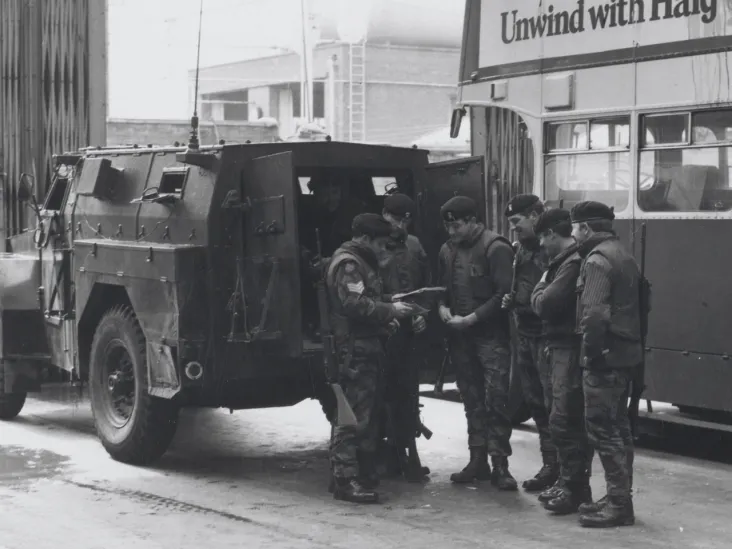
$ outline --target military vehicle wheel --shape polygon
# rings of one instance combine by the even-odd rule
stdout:
[[[93,340],[90,357],[90,397],[96,430],[103,445],[113,459],[126,463],[140,465],[151,463],[165,453],[173,437],[177,426],[178,408],[172,401],[156,398],[149,394],[147,382],[146,339],[133,312],[127,306],[118,306],[107,311],[100,321]]]
[[[5,364],[0,362],[0,420],[10,420],[16,417],[21,411],[25,404],[27,393],[5,393],[4,387],[5,375]]]

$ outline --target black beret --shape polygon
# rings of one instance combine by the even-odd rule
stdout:
[[[565,209],[556,208],[543,212],[538,219],[534,227],[534,230],[537,235],[541,234],[562,224],[569,225],[571,224],[571,216],[569,211]]]
[[[538,196],[531,194],[521,194],[513,197],[506,206],[504,213],[507,218],[514,215],[520,215],[527,211],[530,208],[540,201]]]
[[[384,203],[384,210],[388,213],[401,218],[409,218],[415,215],[416,206],[413,200],[407,195],[399,193],[395,193],[385,197]]]
[[[571,221],[574,223],[579,223],[598,220],[607,220],[611,221],[615,218],[613,209],[602,203],[594,201],[586,201],[576,204],[571,211]]]
[[[458,219],[464,219],[472,217],[477,217],[477,206],[474,200],[465,196],[455,196],[442,205],[440,212],[444,221],[454,221]]]
[[[380,215],[371,213],[363,213],[356,216],[352,223],[352,233],[354,237],[363,236],[367,236],[371,238],[385,238],[390,237],[393,229],[391,224]]]

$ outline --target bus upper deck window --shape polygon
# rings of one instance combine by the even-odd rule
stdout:
[[[645,138],[640,155],[640,169],[638,202],[641,210],[651,212],[719,212],[732,210],[732,143],[728,137],[732,131],[732,110],[715,110],[692,113],[679,113],[660,115],[647,115],[642,118]]]
[[[693,141],[697,144],[709,143],[728,142],[732,141],[732,110],[715,110],[711,111],[704,111],[692,114],[692,119]]]
[[[598,149],[619,148],[628,148],[630,143],[630,128],[628,116],[619,118],[593,120],[591,123],[590,134],[590,148],[594,150]]]
[[[587,150],[588,146],[588,123],[584,121],[580,122],[556,123],[551,123],[547,125],[546,138],[546,147],[547,151],[579,150]]]
[[[689,113],[682,113],[680,114],[646,115],[643,119],[643,146],[682,144],[687,144],[689,139]]]

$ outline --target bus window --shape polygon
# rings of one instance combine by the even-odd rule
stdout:
[[[625,209],[629,202],[631,184],[630,158],[629,145],[630,137],[628,116],[615,118],[566,123],[552,123],[547,125],[545,155],[545,195],[548,203],[562,203],[566,209],[583,200],[597,200],[612,206],[618,211]]]
[[[640,154],[639,207],[647,212],[666,211],[688,212],[727,211],[732,209],[732,172],[730,165],[732,154],[732,111],[706,111],[701,113],[649,117],[644,120],[645,137]],[[688,143],[683,142],[688,134],[691,138]]]

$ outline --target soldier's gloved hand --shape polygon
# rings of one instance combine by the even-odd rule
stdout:
[[[440,318],[443,322],[448,323],[452,317],[453,316],[449,308],[450,307],[444,306],[446,305],[441,305],[439,308],[439,314]]]
[[[513,307],[514,303],[514,298],[513,294],[506,294],[502,299],[502,303],[501,305],[503,309],[509,309]]]
[[[417,316],[412,318],[412,328],[414,333],[417,334],[422,333],[426,328],[426,321],[424,316]]]
[[[400,327],[400,322],[396,319],[392,319],[387,326],[387,330],[390,335],[394,335],[398,331]]]

